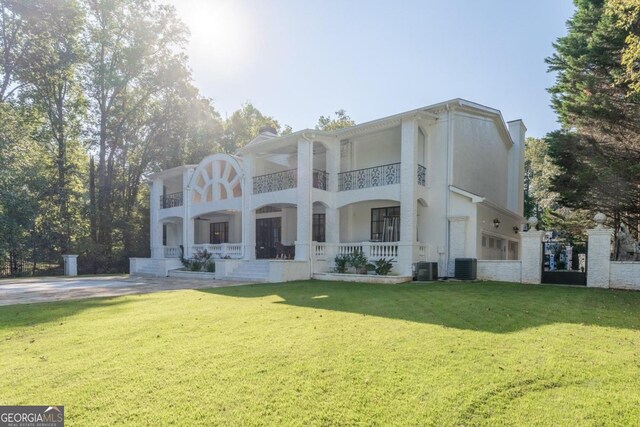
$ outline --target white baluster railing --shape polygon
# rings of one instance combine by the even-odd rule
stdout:
[[[313,252],[312,252],[316,260],[325,260],[327,255],[327,248],[326,243],[322,242],[312,242],[312,248]]]
[[[338,249],[338,254],[341,255],[350,255],[355,252],[362,252],[363,250],[363,244],[361,243],[340,243],[337,245]]]
[[[221,244],[196,244],[192,246],[192,251],[195,252],[199,250],[206,250],[211,253],[217,258],[224,258],[228,257],[233,258],[240,258],[242,255],[242,243],[223,243]]]
[[[179,247],[175,246],[165,246],[164,249],[164,257],[167,258],[179,258],[181,252]]]
[[[379,259],[383,258],[387,259],[394,258],[397,262],[398,252],[398,246],[397,242],[369,242],[369,252],[368,259]]]

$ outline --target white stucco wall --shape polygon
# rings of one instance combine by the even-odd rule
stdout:
[[[610,281],[609,288],[640,290],[640,262],[618,261],[614,261],[610,263]],[[591,274],[591,267],[589,266],[588,274]]]
[[[493,119],[480,117],[475,117],[462,113],[457,113],[455,119],[453,155],[453,185],[466,191],[485,197],[502,206],[507,206],[508,160],[508,146],[499,132]]]
[[[401,144],[400,146],[401,136],[400,127],[393,128],[354,138],[350,140],[352,144],[351,156],[342,159],[341,171],[366,168],[387,164],[400,162]]]
[[[229,222],[229,243],[237,243],[241,242],[241,219],[240,215],[222,214],[208,215],[206,219],[207,220],[201,219],[194,221],[194,230],[195,244],[210,243],[210,223]]]
[[[473,233],[477,235],[476,248],[476,252],[478,259],[512,259],[511,254],[508,253],[508,243],[505,243],[506,250],[502,253],[501,257],[497,257],[495,253],[488,252],[486,247],[483,252],[482,241],[482,235],[496,239],[501,239],[507,242],[516,242],[520,248],[520,234],[523,227],[520,219],[517,219],[512,215],[507,214],[484,204],[478,204],[477,213],[477,230]],[[500,221],[500,225],[496,228],[493,223],[496,218]],[[514,231],[513,227],[518,227],[518,234]],[[516,259],[520,259],[518,255]]]
[[[477,267],[477,275],[478,279],[487,280],[511,282],[519,283],[521,280],[521,271],[522,267],[521,262],[517,260],[513,261],[485,260],[478,260]]]
[[[369,241],[371,232],[371,208],[377,208],[399,206],[401,202],[391,201],[384,201],[373,201],[357,203],[343,208],[340,211],[341,218],[340,219],[340,238],[341,242],[356,242]]]

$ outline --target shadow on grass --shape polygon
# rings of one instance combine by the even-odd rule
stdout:
[[[116,297],[108,297],[106,298],[96,298],[76,300],[27,304],[4,306],[0,306],[0,330],[16,327],[27,327],[57,321],[90,309],[119,307],[130,302],[130,300]]]
[[[553,323],[568,323],[640,330],[640,292],[602,290],[596,289],[527,285],[490,282],[469,283],[455,282],[428,284],[415,283],[398,285],[385,285],[333,282],[308,281],[279,284],[267,284],[200,290],[208,293],[230,297],[255,298],[277,295],[284,300],[273,303],[303,307],[353,313],[439,325],[453,328],[501,333],[506,333]]]

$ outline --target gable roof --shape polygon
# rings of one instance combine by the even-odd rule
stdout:
[[[307,134],[313,134],[313,137],[340,138],[349,138],[359,134],[400,124],[403,118],[417,116],[421,116],[437,120],[444,111],[459,110],[493,119],[500,133],[505,140],[513,146],[513,142],[504,118],[499,110],[460,98],[455,98],[450,100],[370,121],[329,132],[315,129],[305,129],[286,135],[270,137],[260,134],[246,145],[238,150],[239,154],[260,146],[267,142],[278,143],[291,142]]]

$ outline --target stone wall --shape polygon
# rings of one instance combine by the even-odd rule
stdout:
[[[620,261],[614,261],[610,263],[610,269],[609,288],[624,289],[640,290],[640,262]]]
[[[483,280],[487,280],[513,282],[521,282],[522,264],[520,260],[478,260],[477,265],[477,278]]]

